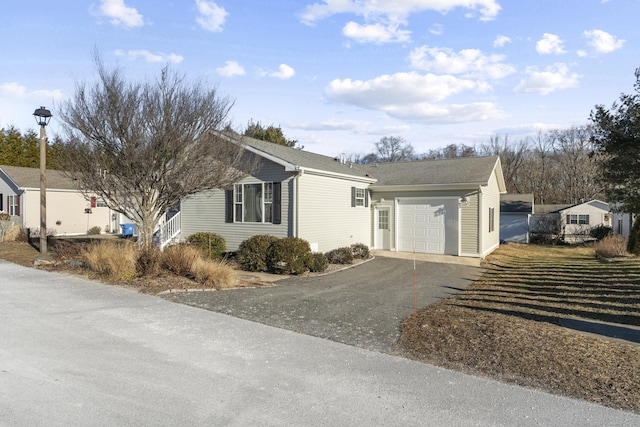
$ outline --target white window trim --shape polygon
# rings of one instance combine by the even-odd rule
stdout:
[[[10,215],[15,216],[19,215],[16,213],[18,210],[19,202],[18,198],[20,197],[17,195],[9,195],[8,198],[9,198],[8,202],[7,211]]]
[[[357,187],[355,189],[355,206],[358,207],[365,207],[366,188]]]
[[[259,224],[273,224],[273,182],[261,182],[244,182],[235,184],[233,190],[233,215],[234,223]],[[244,206],[246,190],[245,190],[244,186],[249,186],[252,185],[261,185],[261,221],[244,221]],[[241,206],[240,211],[242,218],[238,221],[238,206]],[[267,188],[271,188],[269,201],[267,200]],[[271,213],[267,222],[267,212]],[[243,189],[239,193],[238,189],[239,187]]]

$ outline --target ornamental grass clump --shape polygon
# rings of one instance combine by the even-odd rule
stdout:
[[[165,248],[162,254],[162,263],[168,270],[178,275],[182,275],[190,271],[194,262],[202,258],[200,250],[188,244],[180,243],[178,244],[172,245]]]
[[[627,251],[627,243],[625,239],[621,236],[617,235],[612,235],[602,239],[598,241],[594,244],[595,254],[597,258],[613,258],[629,256],[630,255]]]
[[[136,277],[136,264],[137,258],[135,245],[129,241],[120,241],[116,242],[110,241],[103,241],[86,246],[82,251],[81,254],[86,261],[88,268],[103,278],[109,280],[131,280]]]
[[[238,286],[239,280],[236,272],[231,265],[224,261],[216,261],[199,258],[200,259],[195,260],[190,269],[196,282],[206,285],[208,284],[213,288],[220,290],[233,288]]]

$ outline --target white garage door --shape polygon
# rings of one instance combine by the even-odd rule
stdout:
[[[421,253],[443,254],[448,253],[457,254],[457,233],[451,229],[451,225],[456,223],[457,215],[456,203],[454,201],[427,199],[399,201],[399,216],[398,235],[399,250],[409,252],[414,250]]]

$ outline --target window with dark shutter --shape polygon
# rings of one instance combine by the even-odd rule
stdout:
[[[273,214],[272,220],[273,224],[281,224],[281,211],[282,207],[281,196],[281,182],[273,182],[273,200],[272,204]]]
[[[234,221],[234,201],[233,190],[225,190],[225,223],[233,223]]]

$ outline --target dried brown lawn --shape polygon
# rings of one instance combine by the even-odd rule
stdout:
[[[487,258],[486,271],[478,282],[456,295],[429,307],[403,322],[400,346],[409,357],[441,366],[572,397],[591,401],[621,409],[640,412],[640,345],[588,334],[561,326],[563,319],[577,319],[586,324],[608,322],[620,329],[640,326],[640,259],[626,258],[613,261],[596,259],[593,247],[560,247],[510,244],[501,247]]]

